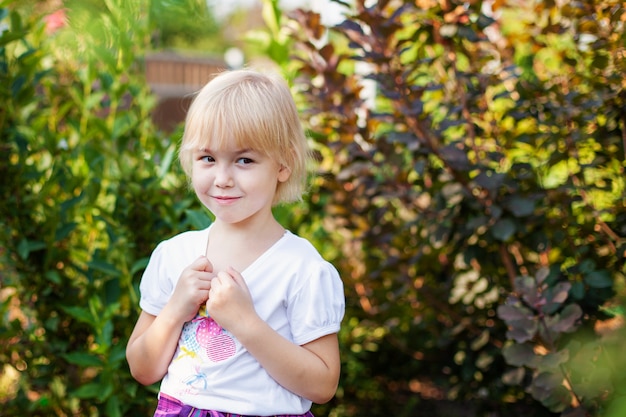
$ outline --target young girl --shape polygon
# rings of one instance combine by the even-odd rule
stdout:
[[[335,395],[340,371],[340,362],[337,335],[344,312],[344,296],[342,283],[335,268],[321,257],[308,241],[285,230],[272,215],[274,204],[298,200],[304,188],[308,150],[306,140],[290,90],[281,78],[248,70],[222,72],[201,90],[189,109],[180,151],[180,161],[198,198],[214,215],[215,221],[205,230],[184,232],[160,243],[153,252],[140,284],[142,311],[127,345],[127,357],[132,374],[140,383],[149,385],[162,379],[156,416],[313,416],[309,410],[312,402],[325,403]]]

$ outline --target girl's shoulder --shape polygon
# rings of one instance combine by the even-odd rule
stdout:
[[[322,255],[314,245],[307,239],[287,231],[285,236],[281,239],[280,244],[274,254],[274,259],[283,264],[289,265],[286,268],[297,271],[297,275],[305,277],[310,276],[339,276],[336,268],[327,260]]]
[[[315,246],[307,239],[299,236],[287,230],[280,242],[280,251],[285,254],[289,254],[292,256],[302,257],[315,259],[317,260],[322,259],[321,255]]]

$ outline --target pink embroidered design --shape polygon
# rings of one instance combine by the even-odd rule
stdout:
[[[211,338],[207,347],[206,348],[207,354],[210,360],[217,362],[227,359],[231,357],[235,354],[236,347],[232,337],[226,334],[221,334]]]
[[[222,361],[231,357],[235,354],[236,348],[235,342],[231,336],[224,332],[223,328],[211,318],[207,317],[203,317],[199,319],[199,323],[196,332],[196,340],[201,347],[205,349],[206,354],[211,361],[216,362]]]

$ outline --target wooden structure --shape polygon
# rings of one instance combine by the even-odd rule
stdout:
[[[147,81],[153,91],[157,96],[159,101],[152,114],[153,120],[158,127],[167,132],[174,130],[184,119],[194,94],[203,86],[218,72],[226,68],[226,64],[222,60],[197,57],[189,57],[167,52],[147,55],[145,59],[145,72]]]

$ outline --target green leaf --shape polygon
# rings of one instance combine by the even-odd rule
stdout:
[[[0,46],[4,46],[9,44],[10,43],[23,38],[23,37],[27,35],[27,31],[16,31],[12,30],[8,31],[3,31],[0,37]]]
[[[11,25],[11,31],[20,31],[24,28],[21,15],[15,11],[10,12],[10,18],[11,22],[10,27]]]
[[[15,97],[17,96],[22,92],[22,88],[26,85],[27,81],[26,77],[22,74],[19,74],[15,79],[11,85],[11,91],[13,96]]]
[[[71,392],[71,396],[83,399],[100,398],[103,390],[102,384],[92,382],[81,386],[78,389]]]
[[[542,356],[538,355],[536,357],[532,364],[533,368],[534,368],[540,371],[551,371],[558,370],[560,365],[566,363],[569,359],[569,351],[566,349],[564,349],[559,351],[546,354]]]
[[[112,346],[109,352],[107,359],[108,365],[109,367],[113,366],[117,366],[126,360],[126,346],[123,344],[117,344]]]
[[[105,96],[105,92],[99,92],[97,93],[93,93],[87,97],[84,103],[84,107],[85,111],[91,111],[97,106],[98,106]]]
[[[72,317],[80,322],[87,323],[95,327],[95,322],[93,318],[89,309],[83,307],[75,306],[61,306],[62,310],[64,311]]]
[[[68,211],[71,208],[75,206],[84,199],[85,195],[86,194],[82,193],[76,197],[63,201],[60,205],[61,210],[64,212]]]
[[[120,279],[117,277],[113,277],[105,282],[104,287],[104,299],[105,303],[110,304],[114,304],[118,299],[119,301],[122,291],[120,284]]]
[[[55,233],[55,239],[56,241],[60,241],[68,237],[71,232],[75,229],[78,224],[75,222],[69,222],[67,223],[60,223]]]
[[[613,286],[613,281],[608,271],[604,270],[594,271],[584,276],[584,282],[588,285],[593,288],[609,288]]]
[[[31,252],[32,252],[46,248],[46,244],[41,241],[33,241],[25,239],[22,239],[19,243],[17,248],[18,254],[23,260],[26,260]]]
[[[585,287],[583,283],[581,282],[574,282],[570,291],[570,293],[573,299],[577,300],[581,300],[584,298],[585,294]]]
[[[275,36],[279,33],[280,25],[281,13],[280,9],[276,0],[262,0],[262,10],[261,14],[264,22],[267,26],[270,32]]]
[[[513,236],[516,231],[516,227],[514,222],[509,219],[501,219],[496,222],[490,230],[492,235],[498,240],[504,242],[508,241]]]
[[[172,144],[167,150],[165,155],[159,167],[158,174],[158,179],[163,179],[170,169],[173,159],[176,154],[176,145]]]
[[[95,259],[87,263],[90,269],[93,269],[104,273],[108,275],[116,277],[119,277],[123,274],[115,266],[108,262],[104,260],[100,259]]]
[[[61,356],[70,363],[84,367],[95,366],[102,366],[102,360],[97,356],[89,353],[83,352],[74,352],[70,353],[66,353]]]
[[[122,412],[119,397],[115,395],[114,395],[110,397],[109,398],[106,403],[106,416],[109,417],[120,417],[122,416]]]
[[[515,366],[526,366],[532,363],[535,359],[535,354],[531,345],[515,343],[504,347],[502,351],[503,356],[508,364]]]
[[[114,125],[111,134],[112,138],[116,139],[124,135],[129,132],[132,127],[132,122],[128,114],[123,114],[117,116],[114,121]]]
[[[52,282],[56,284],[61,284],[62,280],[60,273],[56,270],[49,270],[45,272],[45,277]]]
[[[596,270],[596,263],[591,259],[583,259],[579,264],[574,266],[575,269],[577,267],[579,272],[585,274],[587,274],[592,272]]]
[[[99,348],[103,353],[107,351],[111,345],[112,341],[113,330],[113,324],[111,320],[106,320],[101,328],[101,330],[96,336],[96,340],[99,345]]]

